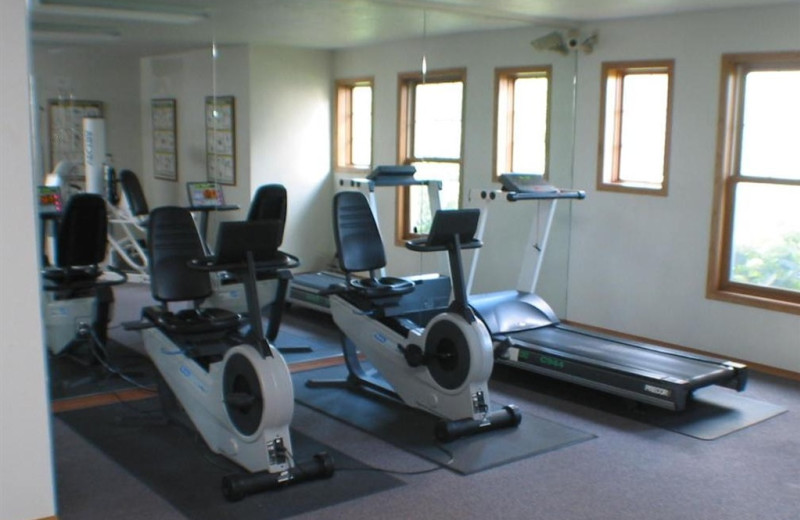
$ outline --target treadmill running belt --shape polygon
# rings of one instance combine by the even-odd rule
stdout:
[[[677,351],[666,351],[659,347],[650,347],[640,344],[626,343],[608,338],[599,337],[583,331],[553,326],[513,333],[509,337],[524,344],[536,345],[555,351],[578,360],[600,365],[611,370],[657,379],[671,378],[686,381],[693,388],[732,375],[733,369],[718,362],[713,362]]]

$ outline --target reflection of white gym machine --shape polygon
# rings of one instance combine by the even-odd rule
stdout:
[[[110,214],[109,221],[109,243],[122,264],[120,268],[126,270],[131,278],[139,282],[147,282],[149,278],[149,267],[147,254],[143,245],[147,230],[147,222],[149,210],[143,190],[135,173],[129,170],[120,170],[118,180],[111,170],[108,180],[110,193],[116,193],[115,184],[119,183],[123,195],[121,199],[110,197],[108,206]],[[117,200],[118,204],[112,203]]]
[[[203,246],[189,210],[177,207],[160,207],[150,213],[148,238],[152,295],[163,305],[143,309],[145,321],[141,326],[146,350],[168,387],[160,390],[167,408],[176,405],[182,407],[211,450],[225,456],[250,473],[224,477],[223,492],[227,500],[237,500],[253,493],[315,478],[329,477],[333,472],[333,461],[326,453],[317,454],[311,461],[300,463],[294,460],[289,430],[294,407],[292,382],[288,368],[281,354],[264,338],[255,283],[256,268],[262,273],[270,268],[275,275],[298,264],[296,259],[277,250],[282,223],[272,220],[221,223],[213,262],[206,261]],[[197,303],[211,294],[209,271],[228,270],[245,282],[250,323],[244,324],[239,314],[223,309],[200,308]],[[196,302],[192,307],[173,314],[168,308],[169,302]],[[243,337],[238,330],[248,324],[249,329]]]
[[[54,260],[53,265],[46,265],[43,271],[43,311],[47,348],[56,355],[68,352],[81,345],[88,345],[90,357],[86,361],[90,363],[94,361],[93,356],[105,357],[104,349],[113,301],[111,286],[123,283],[127,280],[124,274],[101,268],[106,255],[106,208],[104,200],[98,195],[82,193],[73,195],[62,210],[58,188],[42,187],[39,192],[39,212],[43,223],[53,222],[56,226]]]
[[[339,192],[334,199],[334,230],[340,266],[347,275],[347,287],[330,295],[332,317],[342,332],[342,344],[349,375],[345,382],[309,381],[309,386],[347,386],[360,387],[398,398],[409,406],[423,410],[441,418],[434,431],[439,441],[449,441],[465,435],[518,425],[522,414],[511,404],[491,413],[487,381],[494,365],[491,339],[483,324],[477,319],[467,304],[461,261],[461,249],[479,247],[480,243],[472,238],[478,222],[478,210],[437,211],[430,234],[423,242],[409,242],[406,247],[419,252],[448,251],[455,297],[448,309],[435,311],[436,315],[423,327],[409,319],[421,310],[409,308],[402,303],[403,296],[414,291],[415,282],[404,279],[378,276],[378,271],[385,266],[385,254],[379,231],[366,198],[360,192]],[[357,350],[363,353],[390,386],[367,374],[358,357]],[[351,273],[369,271],[371,278],[351,278]]]

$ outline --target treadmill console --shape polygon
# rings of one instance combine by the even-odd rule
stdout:
[[[38,204],[38,208],[40,215],[44,217],[49,216],[55,216],[60,214],[63,208],[60,188],[48,186],[37,186]]]
[[[187,189],[190,206],[193,208],[213,208],[220,207],[225,205],[223,192],[221,186],[215,182],[187,182]]]
[[[375,169],[366,177],[371,180],[377,180],[390,177],[394,178],[413,177],[416,172],[416,168],[412,165],[381,165],[375,167]]]
[[[517,174],[507,173],[499,176],[503,191],[529,193],[558,193],[559,189],[547,183],[544,179],[543,175],[537,174]]]

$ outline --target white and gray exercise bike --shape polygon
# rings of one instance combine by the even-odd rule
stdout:
[[[491,412],[487,381],[492,372],[494,356],[491,339],[483,323],[477,319],[467,304],[461,260],[461,249],[479,247],[480,242],[472,238],[477,226],[479,210],[437,210],[429,236],[421,241],[406,243],[409,249],[422,252],[447,250],[449,256],[454,298],[448,308],[436,310],[424,326],[410,319],[423,315],[424,309],[409,308],[406,303],[415,299],[403,298],[414,290],[414,283],[405,279],[375,276],[386,263],[382,240],[366,198],[361,192],[347,191],[336,194],[334,201],[334,230],[339,264],[346,275],[346,286],[331,293],[330,302],[333,319],[342,332],[342,345],[349,374],[346,381],[308,381],[310,387],[335,385],[357,387],[396,397],[408,406],[426,411],[440,418],[434,432],[437,439],[443,442],[480,432],[518,425],[522,419],[519,411],[513,404]],[[377,370],[384,381],[369,375],[359,360],[359,350]],[[352,272],[370,272],[370,278],[353,278]]]
[[[223,479],[223,493],[228,500],[238,500],[249,494],[311,479],[331,476],[334,470],[332,458],[326,453],[317,454],[309,462],[299,463],[294,459],[289,429],[294,409],[294,393],[289,370],[282,356],[264,337],[256,288],[256,273],[273,272],[275,276],[297,264],[297,259],[278,250],[280,223],[269,220],[250,222],[222,222],[218,233],[216,257],[206,258],[200,238],[189,210],[177,207],[161,207],[150,212],[148,235],[151,293],[162,305],[145,308],[141,327],[146,350],[169,389],[160,389],[168,397],[164,401],[182,407],[211,450],[228,458],[248,472]],[[224,309],[202,308],[198,304],[212,293],[209,272],[223,269],[234,273],[244,282],[248,305],[248,320],[244,321],[241,315]],[[167,306],[174,302],[192,302],[191,307],[172,313]]]

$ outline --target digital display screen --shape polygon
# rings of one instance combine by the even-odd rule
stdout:
[[[40,213],[59,213],[62,209],[62,201],[59,187],[42,186],[37,187],[38,195],[38,205]]]
[[[196,183],[187,183],[187,187],[189,194],[189,202],[192,207],[215,207],[224,205],[224,200],[221,187],[216,182],[198,182]]]

